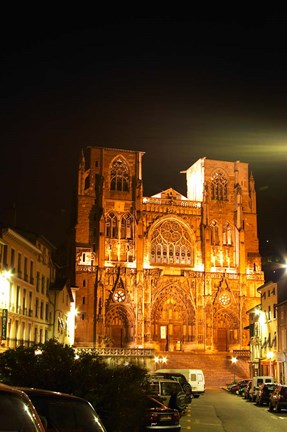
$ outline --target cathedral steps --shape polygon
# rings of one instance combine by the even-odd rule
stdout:
[[[236,381],[249,378],[249,367],[248,360],[244,358],[238,359],[236,364],[234,365],[231,360],[232,356],[230,352],[210,353],[211,354],[192,352],[185,353],[181,352],[163,352],[158,353],[159,357],[167,357],[167,363],[165,368],[186,369],[202,369],[204,373],[205,377],[206,388],[211,387],[224,387],[228,384],[234,381],[234,372]],[[163,367],[159,365],[158,369]]]

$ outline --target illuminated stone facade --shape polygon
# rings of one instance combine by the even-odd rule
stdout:
[[[76,242],[76,260],[75,265],[77,292],[76,305],[79,312],[77,317],[75,341],[78,346],[97,346],[109,343],[119,347],[140,347],[171,351],[176,350],[229,351],[233,349],[248,349],[249,333],[244,329],[248,324],[248,310],[258,303],[257,289],[263,282],[257,232],[256,196],[254,179],[249,173],[247,163],[210,160],[203,157],[182,173],[187,179],[187,197],[170,188],[150,197],[143,196],[142,166],[143,152],[109,148],[89,147],[86,159],[83,153],[78,175],[78,212],[75,230]]]

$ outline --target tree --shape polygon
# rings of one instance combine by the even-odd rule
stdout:
[[[145,396],[148,386],[145,369],[129,363],[113,367],[109,366],[102,357],[98,356],[97,351],[93,350],[88,353],[82,353],[77,357],[73,347],[61,344],[54,340],[50,340],[46,343],[27,348],[22,346],[15,349],[9,349],[0,355],[0,380],[5,383],[16,386],[33,387],[75,394],[90,401],[100,416],[108,432],[117,432],[136,431],[144,416],[146,400]]]

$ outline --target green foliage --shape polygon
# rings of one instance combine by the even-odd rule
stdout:
[[[37,365],[37,356],[35,356],[35,347],[25,348],[21,346],[15,349],[9,349],[0,355],[0,381],[10,385],[28,386],[31,385],[31,377],[36,377]]]
[[[108,366],[106,362],[93,351],[75,356],[75,351],[72,347],[63,345],[54,340],[50,340],[44,344],[34,346],[29,348],[21,347],[10,349],[0,355],[0,380],[10,385],[19,386],[35,387],[75,394],[90,401],[102,419],[108,432],[117,432],[136,431],[144,415],[146,401],[145,396],[148,386],[146,377],[147,371],[143,368],[129,363],[114,367]],[[34,355],[37,349],[41,350],[41,355]]]

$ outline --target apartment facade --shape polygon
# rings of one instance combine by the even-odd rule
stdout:
[[[71,306],[70,286],[64,284],[61,289],[61,294],[51,297],[56,278],[55,266],[51,257],[55,248],[49,241],[42,236],[8,227],[1,230],[0,255],[0,312],[1,322],[0,345],[2,351],[8,348],[15,348],[21,345],[28,346],[44,342],[51,338],[55,338],[61,342],[68,342],[67,316]],[[55,313],[60,314],[63,318],[60,326],[54,322]],[[59,299],[65,297],[64,303]]]

